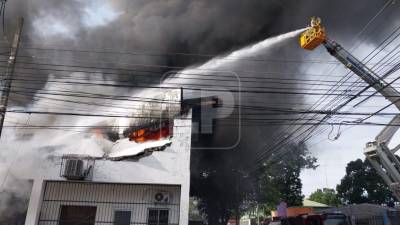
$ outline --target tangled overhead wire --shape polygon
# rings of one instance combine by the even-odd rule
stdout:
[[[336,134],[333,138],[331,135],[333,134],[334,129],[334,125],[331,125],[331,130],[328,135],[328,139],[331,141],[335,141],[338,140],[341,135],[342,131],[341,132],[341,127],[342,123],[339,123],[339,126]]]

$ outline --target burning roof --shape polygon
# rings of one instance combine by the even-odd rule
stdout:
[[[105,158],[111,160],[138,159],[149,155],[155,151],[161,151],[163,150],[172,143],[173,131],[173,118],[177,116],[175,115],[171,117],[164,117],[165,119],[154,119],[145,123],[143,123],[139,126],[136,124],[124,130],[121,138],[115,141],[110,150],[105,154]],[[201,98],[189,99],[181,101],[180,114],[186,113],[191,108],[205,105],[209,105],[216,107],[220,105],[220,101],[215,97],[207,97]]]
[[[136,130],[132,130],[127,136],[129,137],[117,140],[112,147],[110,152],[105,157],[112,160],[120,160],[126,158],[136,158],[146,156],[150,154],[154,151],[159,151],[163,150],[172,143],[171,140],[173,132],[173,127],[169,125],[172,124],[164,121],[159,123],[148,125]]]
[[[176,113],[163,118],[155,119],[153,116],[151,121],[141,120],[134,120],[135,124],[130,124],[129,128],[125,129],[118,140],[113,141],[111,148],[104,156],[107,159],[111,160],[138,159],[149,155],[155,151],[161,151],[163,150],[172,143],[173,131],[173,120],[177,115],[186,113],[192,107],[208,106],[217,107],[222,103],[215,97],[204,97],[202,98],[189,99],[181,101],[180,109],[180,113],[176,114]]]
[[[108,159],[113,160],[119,160],[127,158],[136,158],[136,159],[141,157],[150,155],[152,152],[157,151],[161,151],[163,150],[173,142],[169,139],[165,139],[153,141],[149,141],[141,143],[132,142],[127,138],[117,141],[116,143],[112,148],[110,153],[107,156]]]

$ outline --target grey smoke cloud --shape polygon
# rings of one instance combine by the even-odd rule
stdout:
[[[310,16],[317,15],[321,16],[325,25],[330,28],[328,33],[346,45],[351,45],[350,41],[382,5],[383,1],[378,0],[365,2],[361,0],[351,1],[290,1],[286,0],[256,1],[224,0],[220,1],[144,0],[131,1],[83,0],[60,1],[46,0],[11,0],[7,2],[6,23],[7,37],[11,36],[18,16],[24,16],[26,21],[21,51],[21,55],[34,55],[34,58],[24,58],[19,61],[42,63],[85,65],[93,65],[99,67],[107,67],[151,70],[160,75],[147,79],[156,83],[168,69],[138,66],[136,64],[147,64],[171,66],[199,65],[208,58],[170,55],[154,56],[147,54],[133,56],[121,55],[76,54],[53,52],[40,52],[24,48],[30,46],[56,46],[77,49],[109,49],[125,51],[136,50],[161,53],[190,52],[209,54],[223,54],[261,40],[272,35],[286,32],[306,26]],[[242,166],[252,162],[252,153],[265,149],[271,142],[273,132],[282,127],[245,126],[242,131],[242,141],[237,149],[238,157],[248,159]],[[241,71],[297,73],[301,65],[296,64],[248,62],[242,61],[228,68],[243,78],[250,76],[265,76],[257,73],[251,74]],[[302,59],[306,53],[297,46],[297,39],[273,47],[267,52],[261,53],[256,57],[274,59]],[[243,104],[280,104],[288,106],[299,101],[303,101],[302,97],[279,98],[267,96],[261,96],[247,95],[242,97]],[[97,69],[98,75],[88,74],[82,75],[89,80],[98,79],[100,73],[103,79],[128,80],[127,84],[135,84],[139,82],[132,72],[117,70],[118,76],[105,74],[103,69]],[[216,134],[210,144],[226,144],[236,137],[224,126],[216,124]],[[71,118],[55,118],[39,116],[32,119],[31,124],[56,124],[71,122]],[[22,99],[20,96],[12,95],[11,107],[30,107],[34,97]],[[71,138],[64,136],[59,139],[61,146],[54,144],[61,151],[79,151],[78,146],[65,144]],[[39,90],[47,87],[45,82],[60,74],[45,74],[37,78],[41,83],[32,85]],[[124,95],[139,92],[133,89],[108,89],[105,93]],[[76,134],[89,146],[97,144],[90,135]],[[25,78],[24,70],[17,67],[16,77]],[[393,27],[396,21],[386,21],[385,26],[388,31]],[[38,136],[27,136],[33,139],[46,136],[46,132],[39,132]],[[366,37],[366,42],[374,42],[374,36]],[[27,84],[15,83],[16,88]],[[72,75],[65,73],[61,75],[67,77]],[[121,74],[133,74],[128,77]],[[399,3],[390,7],[398,7]],[[385,16],[379,20],[385,21]],[[79,89],[69,89],[78,92]],[[91,89],[96,92],[104,91]],[[316,53],[309,56],[316,57]]]

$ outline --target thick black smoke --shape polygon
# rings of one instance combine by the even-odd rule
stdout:
[[[124,0],[118,1],[96,0],[85,1],[81,0],[56,2],[49,0],[14,0],[7,3],[6,12],[6,35],[10,41],[18,16],[23,16],[26,20],[22,46],[60,46],[77,49],[108,49],[126,51],[144,51],[148,53],[134,56],[120,55],[73,54],[54,52],[40,52],[29,50],[21,50],[21,55],[33,55],[37,58],[24,57],[23,61],[60,64],[88,65],[118,68],[143,69],[161,73],[159,77],[153,77],[157,82],[163,73],[169,70],[168,66],[185,66],[205,61],[210,58],[169,54],[178,52],[185,53],[220,54],[233,50],[264,39],[270,36],[308,26],[309,17],[313,15],[321,15],[332,36],[341,40],[350,40],[373,16],[383,4],[383,0],[364,2],[360,0],[349,3],[345,1],[286,1],[276,0],[251,2],[245,1],[162,1],[130,1]],[[162,65],[167,67],[154,67],[122,66],[120,64],[143,64]],[[380,17],[381,24],[390,29],[394,21],[385,21],[385,17]],[[286,57],[281,54],[271,54],[272,58]],[[283,48],[278,51],[292,51],[291,48]],[[295,52],[288,52],[289,56],[296,57]],[[165,55],[150,55],[149,51]],[[137,78],[129,78],[134,82],[139,82]],[[111,76],[116,80],[122,77]],[[398,3],[389,7],[398,7]],[[118,71],[123,74],[128,72]]]
[[[197,53],[211,55],[224,54],[275,35],[302,28],[308,25],[310,16],[320,16],[331,37],[340,41],[346,46],[353,46],[352,39],[378,11],[385,2],[381,0],[366,1],[360,0],[350,1],[308,0],[304,1],[282,0],[256,1],[229,0],[213,1],[180,0],[176,1],[164,0],[152,1],[146,0],[128,1],[87,0],[65,1],[41,0],[9,0],[6,6],[5,29],[8,40],[10,40],[18,17],[23,16],[25,20],[22,42],[18,67],[15,74],[16,78],[32,78],[41,82],[30,85],[39,90],[45,86],[49,74],[23,69],[24,63],[42,63],[76,65],[98,67],[97,72],[102,73],[104,78],[134,84],[151,81],[156,82],[173,67],[183,67],[204,62],[212,57],[179,55],[173,53]],[[217,121],[214,136],[200,143],[211,150],[196,150],[196,158],[193,162],[193,173],[197,173],[210,164],[233,165],[244,172],[254,161],[256,153],[270,146],[274,134],[283,128],[279,126],[243,126],[239,135],[230,127],[224,126]],[[293,74],[306,71],[303,64],[261,62],[247,61],[240,61],[228,70],[234,72],[241,78],[258,76],[263,77],[264,73],[251,73],[242,71],[289,73]],[[258,54],[258,58],[302,60],[306,53],[297,46],[297,40],[289,40]],[[297,102],[304,101],[302,97],[259,95],[242,95],[242,105],[261,105],[278,104],[288,107]],[[77,53],[53,51],[39,51],[28,48],[33,46],[46,48],[87,49],[110,49],[114,51],[135,52],[143,52],[136,55]],[[370,26],[370,31],[374,29],[386,33],[399,21],[385,21],[400,8],[396,3],[389,6],[386,12]],[[32,102],[32,97],[12,96],[11,106],[25,106]],[[212,147],[233,144],[237,139],[241,135],[241,142],[230,151],[214,151]],[[158,74],[144,79],[135,77],[139,73],[131,70],[148,70]],[[365,37],[366,43],[374,43],[375,35]],[[125,90],[115,90],[115,94],[123,94],[137,89]],[[162,67],[139,66],[138,64],[155,65],[162,65]],[[67,75],[67,73],[59,72],[53,76]],[[297,75],[282,75],[283,79]],[[15,83],[16,88],[27,84]],[[88,80],[93,78],[91,74],[86,74]],[[302,88],[297,85],[291,85],[292,88]],[[57,69],[72,69],[61,66]],[[110,71],[118,75],[104,73]],[[248,83],[245,88],[253,88]],[[36,64],[37,68],[45,68]],[[232,81],[224,85],[236,83]],[[116,69],[103,69],[107,67]]]
[[[120,73],[121,76],[105,75],[107,79],[130,80],[131,84],[150,81],[157,82],[170,67],[182,67],[206,61],[209,57],[178,55],[172,53],[185,53],[218,54],[225,53],[264,39],[267,37],[307,26],[311,15],[321,15],[330,35],[339,40],[343,40],[345,45],[355,36],[383,5],[385,1],[353,1],[349,3],[345,1],[283,1],[279,0],[250,2],[246,1],[134,1],[111,1],[101,0],[56,2],[49,0],[35,0],[29,1],[15,0],[7,2],[6,13],[6,35],[10,40],[18,17],[23,15],[25,23],[21,55],[26,56],[18,60],[25,62],[78,65],[116,68],[113,72]],[[32,46],[54,46],[77,49],[108,49],[124,51],[144,51],[144,54],[134,55],[109,55],[60,53],[56,51],[36,51],[23,48]],[[276,72],[297,72],[300,64],[287,64],[238,62],[237,67],[241,70]],[[260,55],[270,59],[301,58],[305,55],[297,46],[297,41],[292,41]],[[132,72],[123,69],[151,70],[160,75],[147,78],[136,78]],[[31,71],[17,68],[16,78],[27,78],[26,72]],[[36,79],[44,83],[35,83],[37,90],[44,86],[46,80],[42,73]],[[385,17],[380,17],[378,23],[383,21],[388,30],[396,21],[385,21]],[[229,68],[240,77],[253,76],[257,75],[245,73]],[[26,104],[26,97],[22,101],[20,96],[15,96],[14,104]],[[138,64],[155,65],[162,65],[162,67],[151,67],[137,66]],[[298,100],[279,98],[283,103]],[[247,102],[251,96],[243,96],[243,103]],[[251,144],[258,139],[246,138]],[[388,8],[399,8],[397,3]],[[24,85],[15,82],[14,86]],[[390,9],[389,14],[396,10]],[[33,54],[34,58],[26,57]],[[372,28],[377,28],[374,23]],[[99,67],[98,72],[103,72]],[[127,74],[132,74],[127,79]]]

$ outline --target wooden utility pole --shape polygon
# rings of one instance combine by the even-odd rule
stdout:
[[[14,35],[11,46],[10,55],[7,63],[7,67],[5,73],[3,77],[0,81],[1,82],[0,101],[0,138],[2,131],[6,112],[8,103],[8,99],[10,91],[15,65],[18,50],[21,34],[24,21],[25,20],[21,17],[18,22],[18,25],[16,33]]]

